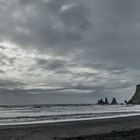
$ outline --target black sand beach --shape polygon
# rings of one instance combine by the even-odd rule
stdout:
[[[0,140],[66,140],[80,140],[78,139],[85,140],[139,140],[140,138],[140,116],[132,116],[130,117],[125,117],[115,118],[105,119],[80,121],[62,122],[52,123],[38,124],[20,125],[4,126],[0,126]]]

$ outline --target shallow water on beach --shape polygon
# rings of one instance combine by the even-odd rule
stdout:
[[[131,105],[128,106],[124,105],[102,105],[83,104],[79,105],[36,105],[16,106],[0,106],[0,125],[22,124],[34,123],[39,122],[47,122],[66,121],[76,120],[87,119],[96,119],[103,118],[118,117],[123,116],[140,115],[140,106],[138,105],[133,106]]]

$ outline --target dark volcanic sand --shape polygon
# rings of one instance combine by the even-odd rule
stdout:
[[[63,122],[55,123],[35,124],[25,125],[20,125],[4,126],[0,126],[0,140],[66,140],[116,140],[140,140],[140,116],[132,116],[130,117],[113,118],[107,119],[92,120],[80,121]]]

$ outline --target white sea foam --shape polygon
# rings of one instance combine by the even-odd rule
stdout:
[[[46,123],[59,122],[70,121],[85,120],[98,119],[107,118],[122,117],[129,116],[140,115],[140,106],[138,105],[133,106],[117,105],[108,105],[104,106],[100,105],[32,105],[28,106],[1,106],[0,109],[0,125],[14,125],[27,124]]]

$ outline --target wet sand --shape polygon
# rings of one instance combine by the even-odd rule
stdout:
[[[111,118],[108,119],[90,120],[79,121],[63,122],[51,123],[37,124],[21,125],[1,126],[0,127],[0,140],[66,140],[80,140],[78,139],[85,140],[140,140],[140,116],[133,116],[129,117]]]

